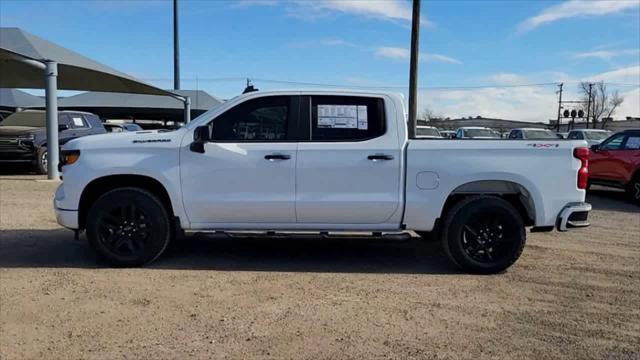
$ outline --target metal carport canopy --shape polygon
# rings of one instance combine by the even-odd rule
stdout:
[[[184,101],[185,107],[185,123],[190,120],[189,98],[181,96],[138,80],[130,76],[18,28],[0,28],[0,88],[24,88],[45,89],[46,100],[47,122],[48,179],[57,179],[59,175],[57,170],[58,158],[57,89],[70,90],[86,90],[133,93],[170,96]]]
[[[0,109],[15,110],[15,109],[33,107],[44,107],[45,100],[41,98],[16,89],[12,89],[0,88]]]
[[[88,111],[96,114],[104,118],[121,119],[132,117],[136,119],[182,121],[183,115],[183,102],[166,96],[139,94],[104,92],[90,91],[76,95],[59,99],[58,104],[59,109]],[[201,90],[172,90],[175,94],[191,98],[191,116],[195,117],[222,103],[221,100]],[[30,108],[42,108],[45,106],[41,105]]]

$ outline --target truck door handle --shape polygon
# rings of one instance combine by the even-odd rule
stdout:
[[[368,159],[373,161],[384,160],[392,160],[395,158],[391,155],[383,154],[374,154],[368,156]]]
[[[272,154],[268,155],[265,155],[264,158],[266,160],[272,161],[277,160],[288,160],[290,159],[290,155],[282,154]]]

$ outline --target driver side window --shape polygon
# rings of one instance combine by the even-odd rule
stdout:
[[[620,150],[625,136],[624,134],[620,134],[615,136],[611,138],[599,148],[603,150]]]
[[[290,96],[272,96],[249,100],[231,109],[214,119],[212,123],[212,141],[243,142],[275,142],[288,140],[290,136],[289,128],[290,118]]]

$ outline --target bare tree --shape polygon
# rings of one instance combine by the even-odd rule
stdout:
[[[602,82],[595,83],[591,90],[591,98],[589,102],[589,82],[581,82],[579,89],[582,94],[584,105],[585,103],[585,113],[589,113],[591,118],[587,120],[587,128],[590,120],[593,122],[593,128],[597,128],[597,122],[603,120],[601,125],[602,129],[606,125],[606,121],[614,114],[615,111],[624,100],[622,96],[616,91],[612,93],[608,91],[606,84]],[[586,109],[587,104],[590,104],[590,109]]]
[[[439,114],[427,107],[426,106],[418,116],[418,119],[426,121],[437,120],[443,120],[444,116],[441,114]]]
[[[620,95],[618,91],[614,91],[611,95],[608,102],[608,111],[605,117],[602,118],[601,127],[603,129],[605,128],[606,124],[612,117],[612,116],[617,108],[624,102],[624,98]]]

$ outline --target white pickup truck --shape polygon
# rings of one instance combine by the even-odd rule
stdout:
[[[63,147],[60,165],[64,178],[56,193],[54,203],[58,222],[69,229],[86,230],[87,238],[98,254],[115,266],[139,266],[158,258],[171,240],[186,232],[218,231],[355,232],[399,232],[412,230],[421,235],[432,233],[441,240],[450,259],[463,270],[476,273],[494,273],[506,269],[518,259],[524,248],[527,226],[538,232],[585,226],[591,206],[584,202],[587,180],[588,150],[584,141],[541,141],[408,139],[403,97],[395,94],[347,91],[281,91],[249,93],[232,99],[202,115],[184,127],[172,132],[145,131],[93,136],[70,141]]]

